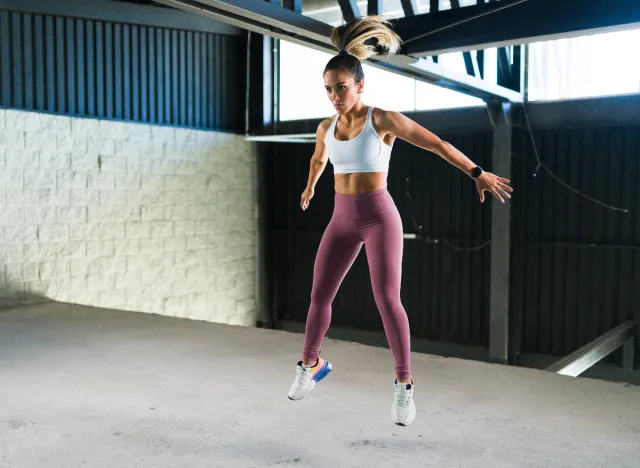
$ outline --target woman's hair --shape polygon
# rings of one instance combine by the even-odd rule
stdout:
[[[344,70],[350,73],[357,83],[364,79],[364,74],[360,60],[363,60],[375,55],[389,55],[394,53],[400,48],[401,39],[389,26],[389,22],[381,16],[368,16],[353,21],[333,29],[330,40],[339,53],[327,63],[324,73],[330,70]]]

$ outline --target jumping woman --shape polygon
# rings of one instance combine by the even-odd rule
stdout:
[[[321,344],[330,324],[332,303],[343,280],[364,244],[366,250],[375,301],[381,315],[386,337],[395,362],[395,396],[391,411],[392,422],[399,425],[411,425],[416,415],[410,360],[410,333],[408,320],[400,298],[403,245],[403,229],[399,213],[387,189],[387,176],[393,141],[398,138],[439,155],[475,180],[480,200],[484,203],[484,192],[488,191],[503,203],[512,190],[508,180],[483,170],[454,147],[400,113],[367,106],[361,99],[364,88],[364,75],[361,61],[376,54],[394,54],[399,48],[401,40],[382,17],[364,17],[334,29],[330,40],[340,53],[327,63],[323,75],[327,95],[336,111],[336,115],[319,123],[314,154],[311,159],[307,185],[301,197],[301,210],[307,210],[317,182],[329,161],[333,164],[335,197],[333,215],[322,237],[314,264],[311,300],[306,323],[302,360],[296,366],[296,376],[289,393],[290,400],[303,400],[332,369],[332,365],[320,357]]]

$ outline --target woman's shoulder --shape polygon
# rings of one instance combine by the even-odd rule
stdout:
[[[372,112],[372,116],[373,124],[378,128],[385,128],[394,123],[400,118],[401,118],[402,114],[396,111],[387,110],[375,107]]]
[[[328,130],[337,114],[334,114],[333,116],[323,119],[319,124],[316,132],[318,137],[319,136],[324,136],[324,135]]]

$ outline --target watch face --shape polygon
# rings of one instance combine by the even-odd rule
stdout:
[[[482,170],[479,166],[475,168],[474,168],[472,172],[472,176],[473,178],[477,178],[482,172]]]

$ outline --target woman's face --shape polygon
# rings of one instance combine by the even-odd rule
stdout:
[[[357,84],[351,74],[343,70],[330,70],[325,73],[324,78],[325,87],[328,97],[338,114],[344,114],[350,110],[360,98],[364,84],[364,80]]]

